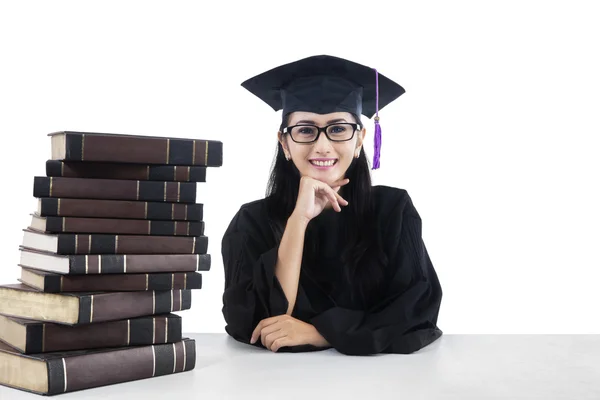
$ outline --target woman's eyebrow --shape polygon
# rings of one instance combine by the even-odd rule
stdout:
[[[297,122],[295,123],[297,124],[316,124],[316,122],[312,120],[301,120]],[[337,118],[339,119],[335,119],[327,121],[327,125],[328,124],[339,122],[345,122],[347,121],[343,118]]]

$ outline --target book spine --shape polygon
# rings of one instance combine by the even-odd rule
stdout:
[[[47,395],[52,395],[103,386],[189,371],[195,369],[196,357],[195,340],[186,338],[179,342],[126,348],[108,352],[100,352],[47,360],[49,387]]]
[[[42,217],[51,216],[106,218],[139,219],[162,220],[193,221],[203,221],[203,204],[187,204],[159,202],[89,199],[59,198],[44,197],[39,199],[40,204],[39,212]]]
[[[157,220],[149,220],[98,218],[74,217],[58,217],[46,217],[46,227],[45,231],[51,233],[77,233],[133,235],[172,236],[200,236],[204,234],[204,222],[169,221]]]
[[[187,310],[191,308],[191,290],[171,290],[167,291],[148,291],[120,292],[91,294],[79,297],[79,317],[76,325],[80,325],[138,317]]]
[[[208,247],[208,236],[195,236],[191,237],[175,236],[118,235],[104,234],[67,234],[58,234],[58,243],[57,254],[68,255],[86,254],[91,255],[102,255],[101,261],[110,264],[123,261],[122,257],[110,257],[110,255],[139,254],[160,254],[164,255],[173,254],[206,254]]]
[[[181,254],[158,254],[156,255],[129,254],[125,255],[69,255],[70,266],[69,275],[124,274],[183,272],[208,271],[211,265],[211,256],[208,254],[197,254],[193,255]]]
[[[37,198],[50,197],[60,197],[90,199],[117,200],[127,200],[182,203],[194,203],[196,198],[196,183],[190,182],[169,182],[130,180],[100,179],[52,177],[35,176],[34,181],[33,196]]]
[[[113,179],[138,180],[163,181],[198,182],[206,182],[206,171],[207,167],[202,166],[152,165],[99,162],[86,162],[51,160],[46,160],[46,176],[51,177],[73,177],[80,178]]]
[[[33,354],[59,351],[82,350],[95,348],[146,345],[160,343],[171,343],[181,340],[181,317],[172,314],[164,316],[143,317],[123,320],[103,322],[85,325],[71,326],[53,323],[38,323],[26,325],[26,345],[25,354]]]
[[[44,292],[54,293],[67,292],[80,292],[103,291],[108,292],[119,291],[137,291],[152,290],[161,291],[165,290],[198,289],[202,289],[202,275],[197,272],[190,272],[186,273],[160,273],[138,274],[127,274],[87,275],[45,275]]]
[[[121,163],[174,165],[191,166],[209,166],[216,167],[222,165],[222,156],[223,146],[222,142],[208,140],[194,139],[144,137],[135,137],[124,135],[86,134],[82,132],[65,132],[66,138],[65,161],[108,162]]]

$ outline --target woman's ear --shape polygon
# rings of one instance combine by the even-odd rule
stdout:
[[[356,146],[355,157],[358,158],[360,154],[360,150],[364,141],[364,140],[366,133],[366,128],[363,127],[358,133],[357,136],[357,141]]]
[[[280,143],[282,147],[284,152],[285,157],[289,162],[290,158],[289,149],[287,149],[287,147],[286,143],[284,139],[284,136],[280,130],[277,135],[279,143]]]

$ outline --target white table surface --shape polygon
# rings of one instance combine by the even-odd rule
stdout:
[[[197,342],[197,360],[195,369],[187,372],[124,383],[53,396],[64,400],[75,399],[188,399],[331,399],[335,400],[350,399],[512,399],[567,399],[571,400],[600,399],[600,335],[443,335],[437,342],[411,355],[346,356],[331,349],[308,353],[274,353],[239,343],[224,334],[188,334]],[[0,386],[0,400],[42,399],[42,396]]]

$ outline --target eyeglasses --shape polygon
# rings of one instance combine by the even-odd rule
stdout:
[[[321,127],[303,124],[286,127],[283,129],[283,133],[289,133],[293,141],[299,143],[311,143],[317,141],[321,133],[323,131],[329,140],[335,142],[344,142],[352,139],[359,125],[355,123],[336,123]]]

